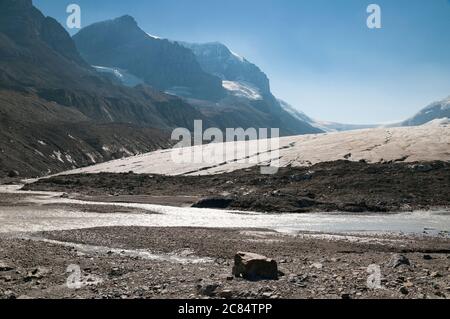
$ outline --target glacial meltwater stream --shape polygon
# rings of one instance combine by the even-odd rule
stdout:
[[[58,230],[78,229],[96,227],[122,226],[169,227],[184,227],[268,229],[286,233],[307,232],[340,233],[394,233],[421,234],[425,232],[431,235],[440,234],[448,235],[450,228],[450,211],[421,211],[393,214],[373,214],[321,213],[295,214],[270,214],[209,209],[185,208],[133,203],[115,203],[91,202],[62,198],[61,193],[51,192],[24,192],[19,190],[20,185],[13,186],[0,186],[0,197],[13,194],[20,194],[25,196],[15,205],[0,206],[0,233],[21,233]],[[90,213],[88,209],[78,209],[76,205],[84,205],[88,207],[102,206],[111,207],[110,212],[106,213]],[[136,209],[136,212],[122,213],[124,207],[128,209]]]

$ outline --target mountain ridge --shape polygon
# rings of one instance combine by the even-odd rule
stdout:
[[[213,124],[193,107],[177,97],[171,96],[142,85],[132,89],[116,83],[98,73],[80,56],[72,39],[64,28],[52,18],[46,17],[27,0],[0,0],[0,96],[1,100],[0,119],[0,171],[4,174],[11,170],[18,171],[21,176],[38,176],[45,173],[83,166],[170,146],[170,129],[181,126],[191,128],[195,119],[202,119],[208,126]]]
[[[323,132],[321,130],[296,119],[282,109],[277,101],[270,92],[270,85],[267,76],[255,65],[242,58],[238,57],[222,44],[215,43],[214,47],[218,48],[208,56],[212,61],[209,69],[196,55],[204,51],[199,48],[195,52],[181,45],[176,41],[156,38],[139,28],[135,20],[127,15],[118,18],[95,23],[83,29],[73,37],[82,55],[97,68],[109,69],[110,73],[117,76],[116,70],[122,69],[134,76],[143,80],[148,84],[153,81],[145,78],[146,71],[137,70],[132,66],[137,60],[148,67],[147,71],[154,67],[154,61],[158,60],[159,71],[151,74],[157,77],[161,70],[165,70],[168,64],[173,64],[172,57],[177,56],[181,47],[182,52],[189,52],[189,61],[195,60],[195,64],[201,71],[219,81],[222,95],[216,99],[211,99],[201,94],[197,94],[184,85],[172,87],[164,86],[163,88],[167,93],[181,97],[212,121],[220,129],[231,127],[280,128],[281,135],[291,135]],[[161,45],[166,46],[167,51],[165,59],[158,54]],[[229,72],[227,66],[222,65],[226,59],[232,61],[233,70]],[[247,81],[258,87],[258,92],[249,88]],[[175,69],[177,73],[185,74],[183,67]],[[246,94],[240,94],[242,89],[247,90]],[[103,39],[99,42],[93,43],[94,39]],[[135,49],[133,53],[127,53],[131,48]],[[173,71],[169,65],[167,72]],[[230,86],[223,85],[227,80]],[[157,53],[150,53],[154,49]],[[254,98],[247,98],[252,94]],[[232,91],[231,87],[238,89]],[[130,32],[126,30],[131,27]]]
[[[434,102],[430,104],[421,110],[412,117],[401,123],[402,126],[415,126],[425,124],[431,121],[446,118],[450,118],[450,95],[447,98]]]
[[[140,28],[133,17],[126,15],[118,18],[95,23],[85,27],[72,37],[83,58],[90,64],[105,67],[122,68],[142,79],[149,85],[162,91],[170,90],[175,87],[187,87],[194,95],[205,99],[216,100],[224,95],[220,79],[206,73],[201,68],[192,52],[181,46],[168,40],[155,38],[150,36]]]

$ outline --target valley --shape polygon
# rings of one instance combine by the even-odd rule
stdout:
[[[217,169],[205,170],[192,163],[169,167],[170,150],[155,152],[34,180],[27,180],[27,185],[4,185],[0,187],[0,266],[7,270],[0,273],[2,298],[94,298],[207,299],[211,298],[278,299],[284,298],[345,299],[388,298],[439,299],[448,297],[450,244],[449,191],[450,170],[445,145],[448,131],[444,124],[417,127],[391,130],[381,145],[369,138],[380,129],[290,138],[280,144],[321,139],[339,140],[342,148],[345,135],[350,146],[358,141],[361,153],[352,145],[355,156],[345,156],[340,160],[326,161],[326,152],[306,153],[316,156],[317,163],[289,162],[272,175],[260,175],[260,167],[240,162]],[[233,256],[241,250],[262,254],[277,261],[280,274],[278,280],[249,281],[232,275]],[[391,149],[391,161],[381,161],[376,158],[380,147]],[[281,152],[282,159],[294,155],[292,145]],[[333,148],[335,157],[346,149]],[[77,287],[73,289],[69,281],[76,278]],[[404,141],[411,141],[407,148],[402,145]],[[417,138],[398,138],[405,135]],[[440,139],[432,144],[438,134]]]
[[[363,102],[371,98],[361,80],[341,84],[362,71],[353,68],[374,66],[350,50],[339,46],[338,37],[322,41],[310,30],[301,35],[301,49],[288,31],[286,41],[270,43],[271,34],[249,26],[238,31],[239,43],[226,36],[232,28],[228,17],[225,31],[208,35],[185,26],[182,34],[176,32],[178,20],[188,16],[191,3],[180,16],[171,11],[162,21],[176,19],[171,34],[191,41],[219,38],[234,46],[253,47],[245,53],[266,66],[277,83],[277,92],[284,92],[300,105],[292,105],[273,94],[270,77],[258,66],[220,42],[195,43],[152,36],[157,19],[114,12],[118,17],[101,15],[72,36],[57,19],[43,14],[31,0],[0,0],[0,299],[178,299],[446,299],[450,297],[450,99],[440,96],[435,79],[445,78],[442,74],[426,73],[420,88],[409,72],[447,64],[429,60],[422,43],[419,50],[409,50],[400,60],[408,72],[392,72],[379,63],[380,73],[393,75],[388,80],[369,69],[364,74],[379,76],[380,87],[374,87],[383,103],[372,110]],[[301,110],[309,98],[308,113],[318,105],[324,118],[340,116],[350,123],[357,123],[356,110],[374,114],[390,107],[395,100],[412,115],[409,119],[389,124],[344,124],[310,117]],[[435,101],[418,112],[415,103],[423,100],[435,95]],[[245,132],[280,132],[256,139]],[[283,48],[296,58],[290,61],[277,55]],[[409,61],[421,61],[426,57],[428,67],[408,65]],[[252,46],[269,41],[267,53]],[[434,58],[446,49],[432,44]],[[224,142],[226,132],[243,132],[242,136],[233,135]],[[375,52],[394,64],[389,54]],[[319,42],[326,52],[314,52]],[[350,28],[333,28],[333,35]],[[243,37],[247,30],[256,31],[252,36]],[[387,91],[384,83],[396,83]],[[406,57],[418,51],[421,57]],[[337,47],[325,49],[329,41]],[[339,65],[340,58],[351,63]],[[397,80],[393,73],[407,77]],[[189,27],[202,21],[189,21]]]

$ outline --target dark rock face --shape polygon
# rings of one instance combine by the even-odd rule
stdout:
[[[242,252],[238,252],[235,257],[233,271],[233,275],[237,277],[241,277],[248,280],[260,280],[264,279],[269,280],[278,280],[278,269],[276,261],[260,255],[252,253]]]
[[[140,29],[134,19],[128,15],[112,20],[93,24],[83,29],[74,36],[74,40],[83,57],[92,65],[123,68],[142,79],[148,84],[161,90],[169,90],[176,87],[185,89],[191,93],[191,97],[214,100],[224,96],[224,91],[220,79],[203,71],[192,52],[178,44],[165,40],[153,38]]]
[[[191,207],[202,208],[209,208],[224,209],[230,207],[233,201],[233,199],[228,198],[214,197],[213,198],[209,198],[203,199],[198,202]]]
[[[12,171],[9,171],[7,175],[8,177],[12,178],[20,176],[19,172],[15,170],[10,170]]]
[[[81,58],[73,41],[67,32],[54,19],[44,16],[27,1],[2,0],[0,6],[5,9],[0,12],[0,72],[0,87],[36,94],[43,99],[76,109],[92,120],[111,122],[132,123],[160,128],[169,128],[184,125],[185,119],[180,123],[179,118],[192,119],[203,119],[200,113],[188,104],[176,98],[145,87],[133,89],[114,84],[108,79],[100,75]],[[173,106],[174,119],[165,109]]]
[[[46,17],[38,10],[32,6],[32,2],[27,0],[0,0],[0,32],[16,43],[18,47],[23,46],[20,50],[23,59],[27,54],[26,49],[30,49],[29,55],[34,55],[35,63],[49,62],[47,61],[39,61],[40,56],[49,58],[48,48],[42,47],[43,43],[62,56],[83,66],[87,66],[80,56],[70,36],[58,22],[54,18]],[[6,48],[6,45],[1,47]]]
[[[46,17],[42,23],[40,34],[43,41],[51,48],[69,60],[81,65],[88,66],[79,54],[73,41],[69,35],[59,23],[54,19],[50,17]]]
[[[410,264],[410,262],[408,258],[407,258],[403,255],[396,254],[392,256],[388,264],[388,266],[393,268],[397,268],[403,265],[409,266]]]

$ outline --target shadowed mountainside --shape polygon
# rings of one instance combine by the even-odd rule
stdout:
[[[145,85],[134,89],[117,84],[96,72],[81,58],[70,36],[53,18],[46,17],[32,5],[31,0],[0,0],[0,7],[0,162],[0,175],[15,169],[22,176],[37,175],[85,165],[153,150],[168,145],[167,130],[179,126],[192,128],[194,119],[201,119],[209,123],[195,108],[178,98],[161,93]]]

